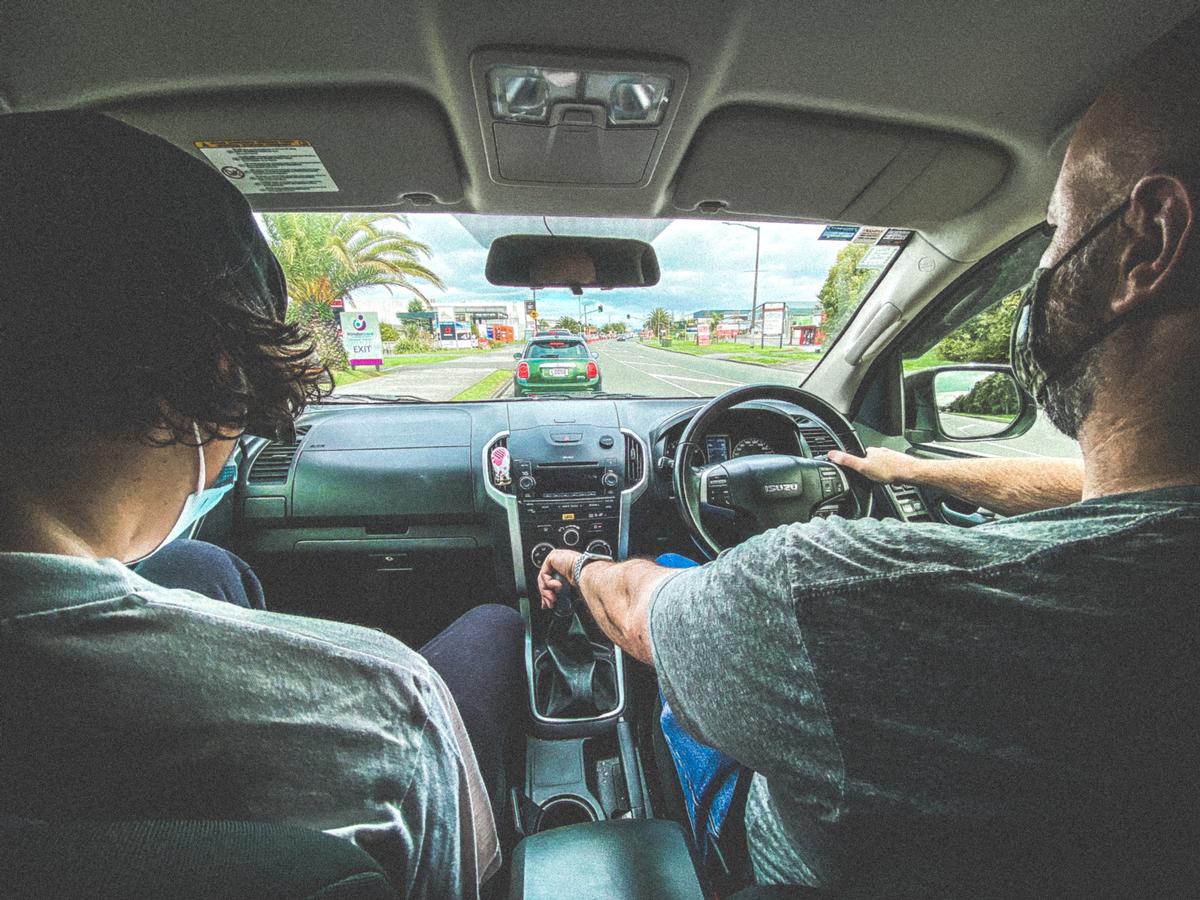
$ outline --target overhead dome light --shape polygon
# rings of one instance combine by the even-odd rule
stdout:
[[[579,104],[604,108],[609,124],[622,126],[655,126],[661,121],[672,85],[671,78],[663,75],[634,72],[607,72],[543,68],[534,66],[495,65],[486,73],[491,111],[495,119],[534,124],[549,124],[554,106],[561,104]]]

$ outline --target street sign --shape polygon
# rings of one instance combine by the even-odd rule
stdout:
[[[383,362],[383,346],[378,314],[374,312],[356,312],[349,311],[341,313],[341,323],[343,334],[343,344],[352,366],[365,365],[381,366]]]
[[[771,303],[761,305],[760,310],[762,318],[762,335],[767,336],[778,336],[783,334],[784,318],[786,306],[782,303]]]
[[[853,225],[827,225],[817,239],[819,240],[851,241],[857,234],[860,227]]]

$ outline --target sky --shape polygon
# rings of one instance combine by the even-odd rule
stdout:
[[[674,220],[652,242],[658,254],[662,277],[656,287],[605,291],[587,290],[581,300],[604,305],[604,314],[589,313],[589,321],[598,324],[630,317],[633,325],[658,305],[679,315],[706,308],[749,308],[752,296],[755,241],[754,231],[716,221]],[[760,303],[814,301],[828,270],[845,242],[817,240],[822,225],[762,224],[758,295]],[[490,286],[484,276],[486,250],[453,215],[441,213],[408,215],[407,232],[433,250],[428,265],[446,281],[447,291],[429,288],[429,296],[437,302],[449,300],[466,302],[529,299],[530,290]],[[544,319],[567,315],[579,317],[579,301],[566,289],[538,291],[538,313]],[[630,237],[662,223],[629,219]],[[386,289],[372,289],[355,293],[360,300],[387,294]],[[561,220],[550,219],[552,229]],[[519,228],[518,233],[529,233],[529,228]],[[578,227],[581,220],[569,220]]]

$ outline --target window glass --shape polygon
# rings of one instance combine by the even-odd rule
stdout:
[[[1009,363],[1009,340],[1021,292],[1037,266],[1050,239],[1043,229],[1036,229],[1015,240],[987,259],[950,289],[951,294],[937,302],[936,314],[924,320],[904,341],[901,353],[905,374],[932,367],[974,363]],[[1078,457],[1080,453],[1077,442],[1061,435],[1039,411],[1037,421],[1027,433],[1010,439],[973,441],[969,444],[949,445],[997,456],[1033,456]]]
[[[529,345],[526,357],[531,359],[578,358],[584,358],[588,356],[587,348],[580,342],[552,341],[539,341]]]

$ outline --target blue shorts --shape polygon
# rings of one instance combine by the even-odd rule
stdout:
[[[686,731],[664,698],[660,724],[676,770],[683,793],[695,847],[705,864],[709,863],[708,857],[711,844],[720,836],[727,823],[740,784],[751,773],[734,759],[698,741]],[[660,565],[673,568],[694,568],[697,563],[679,554],[664,554],[655,561]]]

